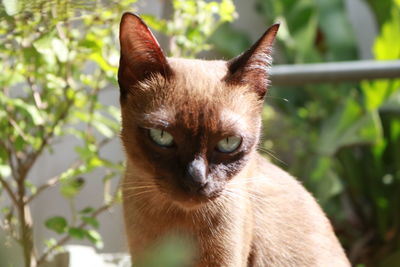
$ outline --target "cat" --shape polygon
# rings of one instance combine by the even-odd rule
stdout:
[[[166,57],[152,33],[140,17],[131,13],[123,13],[120,25],[120,37],[121,55],[118,76],[122,121],[121,137],[127,160],[127,166],[122,187],[123,197],[123,209],[127,239],[133,264],[165,235],[173,232],[186,234],[194,238],[198,253],[193,260],[192,266],[225,266],[229,267],[250,266],[351,266],[333,231],[330,223],[314,199],[300,184],[297,180],[262,157],[257,151],[261,129],[261,114],[264,97],[267,91],[269,67],[271,63],[271,48],[279,27],[278,24],[271,26],[249,50],[228,62]]]

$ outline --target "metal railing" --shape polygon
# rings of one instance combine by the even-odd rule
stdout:
[[[369,80],[387,78],[400,78],[400,60],[383,61],[367,60],[363,60],[361,61],[338,62],[330,63],[307,64],[285,65],[276,65],[271,68],[270,76],[273,86],[277,86],[300,85],[312,83],[335,83],[347,81],[354,81]]]

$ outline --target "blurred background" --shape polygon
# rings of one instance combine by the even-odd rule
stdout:
[[[212,59],[229,59],[243,52],[275,21],[281,24],[274,51],[274,65],[370,60],[400,60],[400,0],[235,0],[209,1],[179,0],[67,1],[35,1],[1,0],[0,12],[0,230],[7,233],[4,244],[17,240],[21,245],[21,266],[24,258],[27,267],[36,262],[43,263],[47,257],[68,244],[91,244],[104,253],[126,251],[118,186],[123,168],[123,151],[118,138],[119,126],[119,92],[116,76],[119,58],[118,25],[122,11],[132,11],[140,14],[153,31],[168,55]],[[291,86],[272,82],[263,112],[264,128],[260,150],[275,163],[297,177],[317,199],[333,223],[335,230],[354,266],[400,266],[400,79],[389,79],[345,81],[338,78],[335,82],[315,83],[290,81]],[[374,62],[365,61],[366,68]]]

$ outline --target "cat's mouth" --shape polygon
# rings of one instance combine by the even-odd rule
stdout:
[[[180,206],[187,208],[193,208],[201,206],[214,200],[220,196],[224,188],[216,186],[210,185],[195,191],[189,190],[183,186],[179,186],[176,190],[170,190],[168,194],[171,200]]]

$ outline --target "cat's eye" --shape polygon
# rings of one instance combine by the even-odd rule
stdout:
[[[152,140],[158,145],[164,147],[169,147],[173,145],[173,142],[174,140],[172,135],[166,131],[161,129],[151,128],[149,130],[149,135]]]
[[[241,137],[235,136],[230,136],[220,140],[217,144],[217,150],[224,153],[229,153],[233,152],[238,149],[242,141]]]

